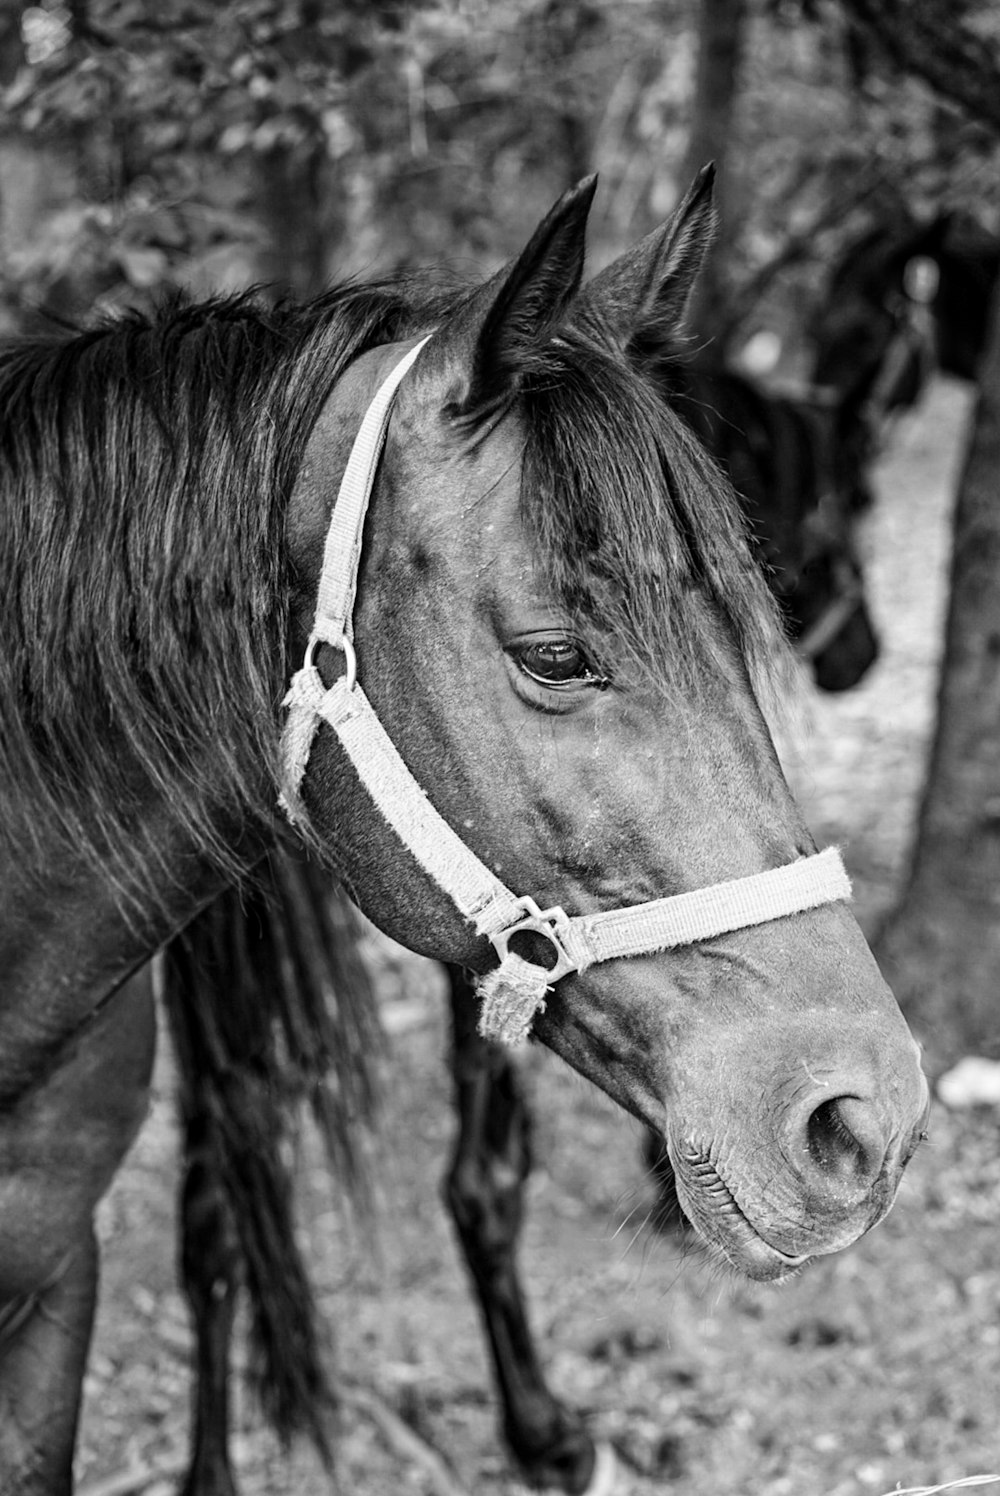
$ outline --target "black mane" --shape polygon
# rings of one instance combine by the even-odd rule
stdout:
[[[214,833],[221,805],[235,836],[261,830],[272,795],[259,792],[276,769],[278,706],[286,686],[287,576],[283,521],[303,451],[319,411],[347,363],[365,348],[400,337],[422,312],[398,285],[343,288],[305,307],[271,309],[255,294],[191,305],[175,300],[151,316],[133,315],[80,334],[16,342],[0,351],[0,638],[0,776],[3,831],[20,866],[55,834],[130,897],[148,896],[164,877],[148,810],[150,794],[166,801],[183,836],[234,875],[241,870],[231,847]]]
[[[150,317],[135,315],[84,333],[12,344],[0,351],[0,620],[0,823],[16,866],[28,867],[55,843],[84,858],[128,900],[153,898],[168,874],[148,809],[166,803],[186,843],[234,877],[243,870],[233,846],[248,833],[269,834],[277,775],[279,704],[287,684],[288,571],[283,522],[306,442],[323,405],[347,364],[365,349],[428,330],[455,301],[454,293],[383,283],[341,288],[306,306],[270,308],[255,294],[193,305],[175,301]],[[652,385],[612,354],[575,334],[552,340],[522,372],[520,403],[526,417],[525,512],[555,586],[568,607],[599,635],[613,634],[648,676],[677,683],[677,663],[698,654],[699,610],[690,606],[692,588],[711,595],[750,668],[762,673],[775,641],[772,602],[749,556],[729,489],[680,419],[668,411]]]

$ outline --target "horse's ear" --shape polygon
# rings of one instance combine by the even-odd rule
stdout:
[[[587,284],[578,303],[584,314],[593,317],[626,355],[645,361],[666,359],[674,352],[695,281],[713,237],[717,221],[713,204],[714,164],[704,167],[671,217]]]
[[[596,174],[581,181],[560,198],[535,231],[523,252],[478,289],[442,328],[435,341],[452,374],[446,404],[451,414],[474,414],[508,399],[526,352],[543,340],[559,323],[579,289],[584,263],[586,222],[597,181]]]

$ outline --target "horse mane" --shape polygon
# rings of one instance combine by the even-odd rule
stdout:
[[[389,283],[341,288],[308,305],[271,307],[256,293],[194,304],[175,297],[150,315],[132,314],[85,331],[12,342],[0,350],[0,637],[0,821],[15,867],[40,866],[55,844],[84,857],[129,905],[163,898],[172,872],[149,805],[165,802],[184,843],[235,878],[245,870],[235,846],[271,826],[267,780],[277,775],[279,703],[286,687],[288,569],[283,523],[304,447],[324,402],[349,361],[367,347],[396,339],[422,314],[420,297]]]
[[[320,410],[347,364],[365,349],[428,329],[455,301],[454,290],[400,281],[341,287],[306,305],[270,307],[255,293],[194,304],[175,298],[151,315],[133,314],[84,332],[11,343],[0,351],[0,627],[7,646],[0,654],[0,828],[16,868],[43,868],[55,845],[87,861],[128,907],[162,900],[178,874],[151,806],[166,805],[182,844],[235,879],[246,870],[239,850],[273,834],[272,804],[278,777],[279,704],[286,687],[289,579],[283,522],[305,446]],[[614,637],[647,677],[676,686],[678,665],[711,640],[693,591],[709,594],[755,678],[764,679],[775,654],[774,608],[748,550],[728,484],[651,382],[584,335],[565,333],[526,358],[517,400],[526,422],[523,510],[556,591],[592,637]]]

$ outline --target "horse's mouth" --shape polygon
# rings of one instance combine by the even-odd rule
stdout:
[[[676,1153],[672,1152],[679,1203],[683,1212],[711,1254],[747,1277],[760,1281],[777,1281],[801,1270],[811,1259],[812,1254],[794,1255],[773,1244],[753,1222],[707,1152],[689,1144]]]

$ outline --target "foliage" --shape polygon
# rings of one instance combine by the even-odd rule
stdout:
[[[886,66],[898,74],[910,74],[923,80],[935,91],[995,135],[1000,129],[1000,92],[996,86],[1000,72],[1000,19],[991,0],[843,0],[844,9],[855,32],[856,55],[863,66]]]
[[[678,195],[692,89],[695,0],[376,0],[159,0],[49,0],[27,7],[8,2],[0,17],[0,75],[5,126],[0,143],[3,275],[13,322],[32,304],[64,315],[141,299],[166,282],[235,285],[260,276],[308,292],[333,274],[439,260],[490,266],[517,247],[558,192],[595,166],[603,178],[594,222],[593,257],[599,263],[659,219]],[[733,320],[797,320],[820,288],[824,264],[867,217],[903,203],[928,212],[942,203],[974,209],[992,228],[1000,225],[994,133],[886,62],[878,31],[860,19],[865,0],[752,0],[730,164],[739,232],[730,250]],[[962,24],[988,48],[985,0],[962,0]],[[938,22],[957,13],[949,0],[894,0]]]
[[[26,8],[22,14],[23,63],[4,98],[8,129],[72,161],[76,182],[76,243],[83,252],[101,240],[108,268],[117,265],[121,280],[139,291],[186,273],[190,262],[222,242],[255,238],[245,160],[275,152],[303,160],[318,153],[335,162],[353,150],[357,133],[350,106],[352,85],[392,43],[402,51],[400,24],[391,5],[322,7],[285,0],[248,0],[218,7],[209,0],[166,0],[154,9],[140,0],[93,0],[71,12],[60,3]],[[72,214],[57,227],[51,257],[28,269],[27,282],[42,293],[59,279],[73,227]]]
[[[330,254],[351,245],[355,267],[378,257],[398,263],[437,257],[444,241],[472,259],[495,256],[498,192],[514,244],[541,205],[589,169],[602,119],[612,137],[613,167],[641,102],[639,133],[662,130],[664,101],[646,93],[651,68],[627,61],[643,45],[655,60],[655,30],[665,11],[663,0],[639,0],[612,29],[606,7],[555,0],[515,0],[496,8],[480,0],[424,0],[423,4],[324,5],[303,0],[245,0],[217,7],[208,0],[166,0],[153,16],[142,0],[91,0],[82,20],[52,0],[22,13],[23,63],[4,98],[9,133],[74,160],[77,237],[82,249],[101,237],[124,282],[141,291],[158,279],[190,278],[192,265],[226,234],[252,242],[259,236],[261,166],[280,162],[285,178],[319,173],[321,198],[344,205],[333,217],[320,206]],[[30,296],[47,300],[65,265],[73,216],[52,224],[53,245],[37,248],[36,263],[7,266]],[[625,190],[626,212],[650,184],[647,170]],[[624,82],[616,94],[611,85],[615,61],[624,64]]]

